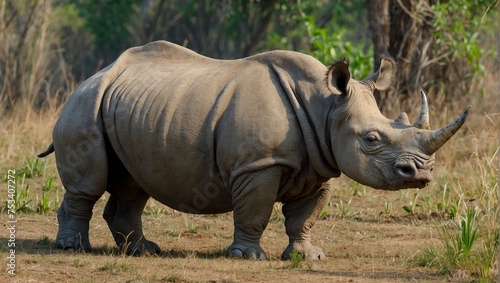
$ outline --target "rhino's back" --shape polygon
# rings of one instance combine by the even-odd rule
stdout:
[[[227,61],[210,59],[167,43],[167,52],[163,49],[149,55],[133,50],[137,58],[129,58],[121,73],[109,86],[103,100],[103,118],[107,134],[114,150],[137,182],[152,196],[170,206],[183,211],[193,207],[193,199],[198,198],[204,208],[194,206],[194,210],[209,213],[231,210],[231,193],[229,187],[235,175],[278,163],[296,167],[301,162],[300,143],[300,130],[290,107],[280,91],[268,66],[254,60],[241,60]],[[207,205],[203,199],[211,199]]]

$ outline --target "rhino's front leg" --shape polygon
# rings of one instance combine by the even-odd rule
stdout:
[[[301,199],[294,201],[285,203],[282,210],[285,217],[286,232],[289,237],[289,244],[282,255],[282,259],[285,260],[290,259],[293,250],[297,250],[304,258],[315,260],[327,258],[321,248],[314,246],[310,243],[310,230],[318,218],[320,213],[328,201],[330,194],[330,188],[328,183],[320,184],[320,188],[316,194],[311,198],[305,199]]]
[[[272,167],[266,169],[242,175],[235,180],[233,190],[234,228],[234,240],[228,249],[228,256],[238,258],[258,259],[265,260],[267,257],[260,245],[260,239],[267,225],[271,215],[273,206],[276,200],[279,183],[282,171],[280,167]]]

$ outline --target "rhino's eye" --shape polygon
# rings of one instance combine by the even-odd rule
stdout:
[[[380,137],[376,134],[374,133],[370,133],[365,136],[365,140],[368,144],[373,145],[379,142],[380,141]]]

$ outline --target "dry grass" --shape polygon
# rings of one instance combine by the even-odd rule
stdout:
[[[97,204],[91,226],[91,239],[97,250],[90,254],[75,254],[52,249],[58,222],[54,210],[58,204],[54,201],[48,214],[19,214],[18,247],[19,271],[16,280],[56,281],[60,280],[75,281],[85,275],[88,282],[100,281],[123,282],[203,282],[276,281],[285,279],[291,282],[327,280],[333,282],[398,282],[414,280],[439,283],[447,278],[464,280],[480,276],[472,267],[460,266],[448,271],[433,263],[440,259],[427,252],[431,246],[438,254],[443,244],[440,229],[458,217],[467,207],[476,207],[481,212],[476,225],[483,236],[476,245],[478,255],[488,236],[497,229],[498,201],[497,197],[499,164],[500,103],[497,80],[498,72],[481,79],[484,93],[474,92],[451,104],[445,104],[442,94],[430,94],[432,127],[440,127],[452,120],[468,104],[473,104],[473,110],[464,128],[438,152],[434,183],[422,191],[409,190],[398,192],[377,191],[361,186],[346,178],[341,178],[335,182],[336,189],[328,206],[314,230],[314,242],[322,246],[329,258],[324,262],[305,262],[298,268],[292,268],[290,263],[279,261],[279,255],[287,242],[278,208],[263,238],[263,245],[272,260],[264,262],[250,262],[227,259],[220,256],[221,252],[231,242],[232,219],[230,214],[206,217],[183,214],[167,208],[153,201],[148,204],[144,215],[146,236],[158,242],[165,251],[158,257],[129,258],[122,255],[115,247],[107,227],[101,217],[104,199]],[[33,158],[51,142],[51,130],[61,110],[54,97],[45,110],[34,110],[30,101],[18,102],[12,112],[1,114],[0,155],[1,173],[10,168],[23,168],[28,157]],[[57,176],[54,158],[49,157],[42,176],[25,180],[30,187],[31,205],[34,211],[41,194],[45,176]],[[450,220],[449,211],[437,209],[438,203],[444,204],[446,196],[450,203],[448,209],[455,204],[458,216]],[[56,190],[47,192],[54,199],[61,199],[63,192],[59,179],[56,177]],[[494,258],[487,278],[493,278],[498,272]],[[412,207],[412,214],[405,211],[402,206]],[[391,111],[399,112],[395,103]],[[410,105],[420,103],[416,98]]]
[[[28,156],[33,158],[47,147],[52,141],[51,132],[60,112],[60,107],[52,106],[49,109],[35,110],[31,103],[24,101],[16,104],[16,106],[9,112],[1,115],[0,122],[2,126],[0,130],[0,148],[2,148],[0,155],[1,164],[5,167],[19,168]]]
[[[143,216],[146,236],[160,245],[164,251],[160,255],[135,258],[125,256],[116,248],[106,224],[101,216],[107,194],[96,204],[90,234],[95,251],[87,255],[53,249],[57,230],[56,209],[64,191],[58,178],[53,155],[38,164],[40,172],[29,178],[17,175],[19,189],[26,189],[26,200],[33,213],[17,213],[16,251],[18,272],[15,277],[0,273],[0,282],[75,282],[274,282],[278,281],[297,282],[401,282],[416,281],[420,282],[467,281],[479,278],[492,281],[498,273],[497,248],[491,240],[498,228],[498,199],[500,111],[500,80],[498,67],[486,64],[486,74],[478,74],[462,97],[448,98],[444,92],[428,93],[433,129],[451,122],[469,103],[474,107],[465,125],[436,155],[435,181],[426,189],[395,192],[377,191],[360,185],[344,177],[336,179],[334,194],[313,231],[313,242],[322,247],[329,258],[321,262],[303,262],[295,267],[289,262],[280,262],[279,257],[287,242],[278,205],[262,240],[262,245],[270,257],[270,261],[242,261],[221,257],[221,251],[231,243],[233,221],[230,213],[216,216],[198,216],[179,213],[153,201],[149,202]],[[58,39],[51,27],[51,18],[47,16],[48,1],[12,1],[19,13],[10,26],[0,20],[0,64],[9,69],[4,74],[14,74],[0,87],[0,102],[9,107],[0,111],[0,171],[3,175],[12,168],[21,173],[51,143],[51,132],[61,110],[58,96],[71,91],[75,85],[57,48]],[[451,237],[457,233],[456,225],[469,206],[478,210],[478,216],[474,223],[480,235],[469,260],[457,261],[446,257],[447,234]],[[418,97],[387,105],[385,111],[388,117],[396,118],[401,108],[417,109],[420,102]],[[44,194],[50,198],[48,213],[34,213]],[[489,250],[494,256],[487,264],[487,273],[474,263],[485,259]],[[8,18],[5,0],[0,0],[1,20]],[[0,236],[1,251],[8,251],[7,238]],[[12,29],[17,26],[24,27],[25,33]],[[47,180],[54,178],[54,186],[47,186]],[[408,113],[414,120],[418,110]],[[2,204],[7,196],[1,195]]]
[[[444,273],[441,267],[430,264],[438,258],[428,258],[420,264],[429,246],[438,252],[442,245],[440,229],[450,221],[449,215],[437,209],[437,205],[444,200],[443,188],[448,188],[449,200],[455,200],[459,214],[468,207],[475,206],[481,211],[477,224],[483,236],[497,229],[498,201],[498,168],[500,120],[500,100],[494,82],[481,99],[471,95],[447,108],[431,99],[432,120],[434,127],[446,124],[468,104],[473,104],[473,110],[465,126],[437,155],[437,169],[434,174],[436,181],[422,191],[409,190],[398,192],[377,191],[361,186],[346,178],[341,178],[335,182],[336,189],[328,206],[314,230],[314,242],[323,247],[329,258],[323,262],[304,262],[300,268],[294,268],[287,262],[279,262],[279,256],[287,242],[278,208],[262,242],[272,260],[263,262],[250,262],[221,258],[221,250],[231,243],[232,231],[232,214],[202,217],[179,213],[153,201],[148,204],[144,216],[146,236],[158,242],[164,251],[161,255],[132,258],[123,256],[116,248],[101,214],[106,196],[97,204],[91,226],[91,239],[97,250],[90,254],[76,254],[52,249],[58,224],[54,210],[58,203],[53,203],[51,212],[47,214],[18,214],[18,274],[15,278],[19,281],[34,280],[42,282],[75,281],[84,276],[86,282],[121,282],[129,280],[133,282],[264,282],[286,280],[290,282],[313,281],[346,282],[400,282],[413,280],[429,282],[441,282],[449,277],[453,280],[467,280],[479,276],[465,266]],[[47,110],[34,110],[28,102],[18,104],[12,113],[1,116],[0,157],[1,171],[24,167],[27,156],[32,158],[51,142],[51,131],[61,109],[53,105]],[[43,176],[25,179],[30,186],[31,207],[36,208],[36,199],[41,196],[45,176],[56,176],[54,159],[50,156]],[[63,191],[57,178],[55,191],[48,192],[53,198],[61,198]],[[493,278],[498,272],[494,259],[487,278]],[[476,246],[478,253],[486,240],[482,237]],[[413,207],[412,214],[402,210],[403,206]],[[485,83],[497,76],[491,75]]]
[[[18,214],[17,252],[19,272],[14,279],[21,282],[32,280],[42,282],[78,281],[95,282],[215,282],[262,281],[313,282],[317,281],[342,282],[401,282],[410,281],[441,282],[448,279],[455,281],[481,277],[494,278],[498,272],[495,257],[488,265],[488,275],[481,274],[476,266],[456,265],[447,270],[437,263],[445,259],[435,256],[443,250],[442,229],[453,234],[456,230],[449,224],[458,222],[468,207],[476,207],[480,213],[476,223],[481,236],[473,251],[477,259],[488,239],[497,230],[498,198],[500,111],[500,83],[498,70],[491,68],[486,75],[478,75],[467,94],[452,101],[447,101],[445,93],[429,93],[432,128],[437,128],[449,123],[469,104],[474,107],[464,127],[436,155],[435,181],[426,189],[389,192],[372,190],[343,177],[335,181],[336,189],[314,230],[313,242],[323,247],[329,259],[323,262],[304,262],[300,268],[293,268],[289,262],[280,262],[279,257],[287,242],[278,205],[261,243],[272,260],[263,262],[250,262],[222,258],[221,251],[232,241],[232,214],[213,216],[196,216],[179,213],[151,200],[147,206],[144,215],[146,237],[157,242],[165,250],[161,255],[132,258],[124,256],[117,250],[107,227],[101,217],[106,195],[97,203],[91,225],[91,240],[97,249],[91,254],[78,254],[53,249],[57,224],[55,210],[64,191],[58,178],[53,156],[46,159],[40,174],[26,179],[23,186],[29,186],[29,204],[34,212],[43,194],[49,195],[52,201],[48,214]],[[50,144],[52,129],[61,109],[57,96],[48,94],[44,108],[38,108],[33,97],[20,98],[8,111],[0,113],[0,171],[3,175],[11,168],[20,169]],[[388,117],[396,117],[402,107],[397,101],[384,109]],[[404,102],[404,108],[418,109],[420,98],[412,98]],[[49,178],[55,178],[55,186],[47,191],[43,188]],[[69,90],[75,86],[69,77],[65,81]],[[6,238],[1,238],[2,250],[6,250]],[[409,112],[411,120],[416,117],[418,110]],[[13,278],[0,273],[0,281]],[[436,253],[428,253],[430,246]]]

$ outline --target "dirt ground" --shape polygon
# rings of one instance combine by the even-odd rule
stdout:
[[[154,256],[131,257],[123,255],[116,247],[106,224],[101,215],[106,196],[97,203],[91,223],[90,234],[93,251],[86,254],[54,249],[55,235],[57,231],[57,218],[55,212],[48,215],[30,214],[18,214],[16,229],[16,275],[0,274],[0,282],[443,282],[448,280],[447,276],[439,274],[437,270],[419,267],[412,263],[416,254],[427,247],[438,243],[435,238],[437,221],[432,219],[419,219],[404,212],[381,216],[380,211],[384,209],[384,199],[396,199],[393,192],[375,192],[368,197],[354,198],[349,207],[350,213],[344,217],[333,211],[339,207],[330,206],[326,209],[332,213],[317,222],[313,230],[313,244],[322,247],[328,258],[323,261],[299,261],[295,267],[291,261],[281,261],[279,257],[287,244],[287,239],[279,212],[274,214],[262,239],[262,245],[270,259],[266,261],[228,259],[223,256],[223,251],[232,241],[232,213],[205,216],[184,214],[163,207],[157,203],[149,204],[143,216],[145,236],[154,241],[162,248],[161,254]],[[3,232],[0,239],[4,256],[7,249],[7,239]]]

